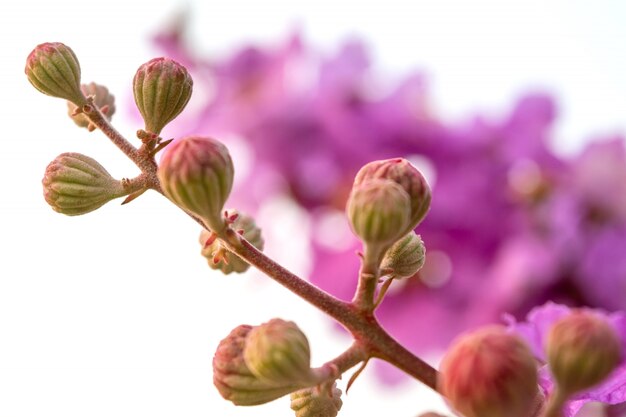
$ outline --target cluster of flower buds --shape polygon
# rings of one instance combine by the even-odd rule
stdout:
[[[551,328],[548,334],[546,345],[548,364],[560,395],[567,397],[580,391],[593,387],[606,379],[619,363],[622,357],[622,343],[614,328],[600,316],[589,310],[576,310],[557,321]]]
[[[240,273],[247,271],[250,265],[235,254],[229,251],[222,241],[215,239],[215,235],[210,231],[203,229],[200,234],[199,240],[202,248],[201,253],[207,260],[209,266],[213,269],[220,270],[225,274],[229,274],[233,272]],[[231,228],[237,231],[241,236],[255,247],[262,251],[264,246],[264,240],[261,233],[261,229],[257,225],[252,217],[234,210],[228,210],[228,219],[232,219]]]
[[[412,231],[425,216],[430,204],[431,196],[431,191],[423,175],[405,159],[397,158],[372,162],[363,166],[356,175],[352,190],[347,203],[347,212],[353,231],[364,243],[367,249],[376,252],[383,252],[391,247],[395,242]]]
[[[236,405],[256,405],[268,402],[303,388],[311,387],[319,382],[310,366],[310,351],[307,338],[294,323],[278,319],[274,319],[258,326],[240,325],[221,341],[213,358],[213,376],[215,385],[222,396]]]

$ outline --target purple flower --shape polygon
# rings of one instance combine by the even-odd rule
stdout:
[[[527,316],[525,322],[518,322],[511,316],[506,315],[505,320],[508,324],[510,330],[517,333],[526,340],[538,360],[543,364],[540,370],[540,384],[546,395],[550,395],[554,389],[553,384],[546,361],[545,345],[548,332],[554,323],[571,312],[570,307],[549,302],[542,306],[532,309]],[[626,359],[612,374],[599,385],[589,390],[577,394],[568,401],[565,406],[565,417],[573,417],[584,404],[591,401],[595,401],[610,404],[620,404],[626,402]],[[602,310],[591,310],[596,314],[607,320],[615,329],[622,340],[624,351],[623,357],[626,358],[626,314],[622,312],[608,313]]]

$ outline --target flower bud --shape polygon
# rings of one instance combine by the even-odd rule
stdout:
[[[243,351],[248,336],[253,327],[248,325],[241,325],[236,328],[224,339],[220,342],[213,359],[213,382],[223,398],[232,402],[236,405],[246,406],[262,404],[272,401],[300,388],[294,385],[279,386],[260,379],[249,371],[243,356]]]
[[[388,180],[373,180],[364,182],[353,188],[347,203],[347,211],[353,231],[362,241],[371,246],[386,247],[391,245],[402,236],[409,221],[410,211],[409,195],[396,183]]]
[[[47,167],[42,181],[44,190],[44,197],[47,202],[55,211],[68,215],[81,215],[97,209],[112,199],[125,195],[125,191],[121,182],[116,180],[95,160],[87,156],[77,153],[63,153],[55,158]]]
[[[99,109],[100,109],[107,119],[110,120],[115,111],[114,96],[110,94],[108,89],[104,86],[92,82],[92,83],[81,85],[81,90],[85,96],[89,97],[89,96],[93,97],[93,104]],[[90,131],[92,131],[96,128],[84,114],[76,111],[78,107],[68,100],[68,114],[73,121],[80,127],[86,128]]]
[[[231,272],[242,273],[246,271],[250,265],[245,261],[227,249],[220,240],[216,239],[211,244],[206,245],[207,241],[213,238],[212,233],[203,228],[200,235],[200,243],[202,247],[201,253],[208,261],[209,266],[213,269],[220,270],[225,274],[230,274]],[[228,211],[230,217],[236,216],[236,218],[230,226],[233,230],[242,231],[242,236],[255,247],[263,251],[264,241],[261,234],[261,230],[255,223],[252,217],[240,213],[235,210]]]
[[[412,231],[396,242],[386,253],[381,264],[381,269],[390,271],[389,276],[394,279],[398,279],[411,277],[421,269],[424,264],[425,258],[425,248],[421,237]]]
[[[292,393],[290,397],[291,401],[291,409],[295,411],[296,417],[336,417],[343,404],[341,398],[342,391],[337,387],[334,381],[332,386],[317,386],[300,390]]]
[[[208,227],[215,231],[221,230],[226,225],[222,216],[222,210],[232,188],[234,173],[233,163],[226,147],[214,139],[204,137],[192,136],[175,141],[166,147],[163,153],[158,171],[158,177],[165,195],[180,207],[205,221]]]
[[[244,350],[244,357],[249,370],[260,379],[276,385],[296,384],[305,386],[313,381],[314,377],[310,365],[310,350],[307,338],[295,323],[278,319],[273,319],[268,322],[255,327],[248,336]]]
[[[146,131],[159,135],[164,126],[177,117],[182,111],[190,99],[192,92],[193,81],[185,67],[173,60],[161,57],[153,59],[142,65],[136,73],[133,82],[133,91],[136,104],[144,120]]]
[[[429,186],[420,171],[403,158],[395,158],[386,160],[374,161],[367,164],[360,169],[355,178],[354,187],[373,179],[384,179],[393,181],[399,184],[409,196],[410,202],[410,220],[402,235],[406,234],[417,226],[425,216],[430,206],[431,198],[431,191]]]
[[[576,310],[556,322],[550,330],[547,337],[546,348],[549,367],[558,387],[562,394],[569,395],[591,387],[601,382],[615,369],[621,358],[621,345],[619,337],[611,325],[593,312],[584,310]]]
[[[466,417],[529,417],[536,406],[535,401],[538,391],[538,380],[536,362],[528,346],[519,338],[499,326],[490,326],[462,336],[455,340],[442,361],[440,378],[438,382],[438,390],[449,401],[453,408]]]
[[[71,49],[62,43],[54,42],[56,43],[44,43],[37,46],[29,55],[26,63],[25,72],[30,83],[38,90],[44,94],[68,100],[76,104],[81,106],[86,103],[86,99],[80,88],[80,82],[81,72],[79,63],[77,57]]]

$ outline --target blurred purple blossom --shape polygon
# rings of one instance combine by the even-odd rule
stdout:
[[[549,330],[556,321],[569,314],[571,310],[566,306],[549,302],[542,306],[533,308],[527,316],[526,321],[518,323],[512,316],[504,316],[510,330],[516,332],[527,341],[537,359],[543,364],[540,370],[540,385],[547,396],[553,391],[553,383],[546,361],[545,344]],[[586,402],[594,401],[613,405],[625,403],[626,399],[626,360],[601,384],[587,391],[579,393],[566,403],[564,417],[573,417]],[[626,316],[623,312],[609,313],[595,309],[594,313],[606,320],[613,326],[621,338],[624,349],[623,357],[626,358]]]
[[[177,125],[177,134],[198,133],[217,137],[248,149],[249,166],[229,204],[252,213],[274,196],[287,194],[311,213],[313,267],[311,281],[343,299],[352,298],[358,267],[357,240],[346,232],[348,221],[336,215],[342,212],[356,171],[371,160],[402,156],[424,169],[433,189],[432,207],[425,221],[417,228],[427,247],[426,265],[416,276],[395,284],[377,313],[381,322],[402,342],[420,353],[437,352],[462,330],[497,320],[504,311],[521,318],[533,307],[551,299],[569,305],[586,305],[614,310],[626,308],[626,196],[626,151],[622,136],[593,142],[577,156],[565,158],[553,152],[551,130],[559,112],[553,98],[545,93],[528,93],[499,118],[475,116],[459,122],[441,121],[431,103],[427,79],[419,71],[402,78],[377,77],[365,47],[359,40],[351,40],[330,56],[307,46],[298,34],[276,48],[248,46],[220,59],[209,59],[188,47],[183,36],[184,23],[156,37],[164,52],[187,65],[193,77],[196,102]]]

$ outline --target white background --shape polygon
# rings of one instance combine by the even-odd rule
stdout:
[[[116,177],[133,176],[137,171],[102,135],[77,129],[65,116],[65,103],[36,93],[23,75],[24,59],[37,43],[59,40],[71,46],[80,58],[85,82],[95,80],[108,86],[119,99],[115,126],[130,137],[139,126],[130,123],[127,98],[135,69],[153,55],[148,36],[167,21],[166,17],[185,5],[193,12],[192,29],[198,48],[207,53],[224,53],[244,41],[278,42],[299,24],[312,44],[331,50],[349,34],[366,37],[382,70],[400,76],[417,67],[429,73],[437,112],[454,121],[476,112],[500,113],[508,108],[523,90],[546,88],[558,97],[561,113],[554,135],[559,149],[572,152],[591,136],[626,131],[626,8],[618,2],[466,1],[200,1],[184,3],[172,1],[5,1],[0,7],[0,119],[3,128],[0,140],[0,417],[81,416],[291,416],[286,398],[258,408],[237,408],[221,400],[211,383],[210,362],[218,341],[239,323],[257,324],[277,315],[297,322],[310,337],[316,366],[340,352],[350,341],[335,334],[329,321],[291,295],[256,273],[226,277],[210,272],[198,254],[197,227],[162,198],[149,193],[126,207],[113,203],[87,216],[71,218],[54,213],[43,200],[40,181],[46,165],[60,152],[75,151],[95,157]],[[380,387],[367,370],[344,400],[343,416],[382,415],[411,417],[428,408],[444,410],[434,394],[412,382],[397,388]],[[302,274],[306,273],[305,221],[294,211],[278,220],[270,209],[258,222],[268,231],[267,252]]]

